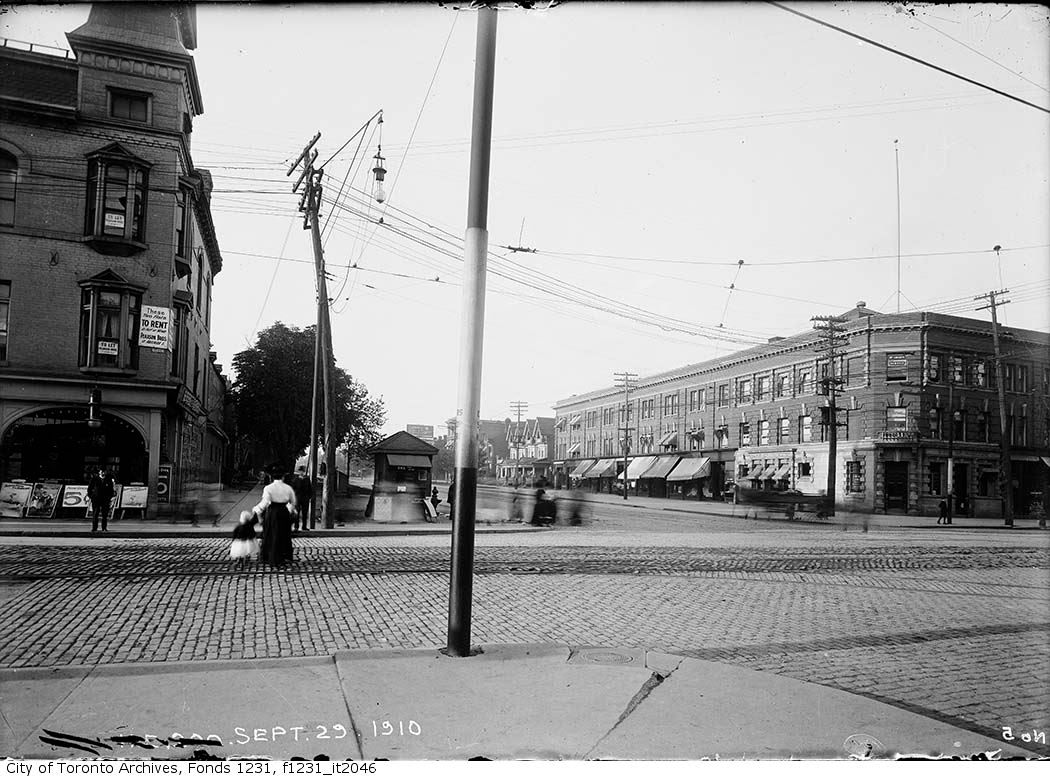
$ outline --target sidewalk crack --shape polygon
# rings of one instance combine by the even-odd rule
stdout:
[[[657,671],[652,671],[649,677],[644,682],[628,703],[626,707],[612,727],[597,741],[593,747],[584,754],[584,759],[589,759],[594,751],[598,749],[601,744],[612,735],[621,724],[630,717],[633,713],[650,695],[653,691],[674,674],[680,667],[676,666],[665,673]]]

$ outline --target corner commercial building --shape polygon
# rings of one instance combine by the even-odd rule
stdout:
[[[204,109],[191,50],[197,45],[194,7],[121,3],[93,5],[87,23],[67,35],[73,53],[7,44],[0,48],[0,479],[84,483],[87,472],[102,465],[112,468],[120,482],[148,485],[148,515],[188,483],[219,481],[228,440],[223,424],[227,383],[210,350],[211,288],[222,263],[210,210],[212,176],[193,165],[189,145],[194,120]],[[101,392],[101,427],[87,427],[91,391]]]
[[[821,334],[811,330],[719,358],[636,380],[625,411],[622,388],[612,386],[559,401],[555,406],[555,483],[560,486],[579,481],[609,491],[622,482],[624,422],[630,428],[627,479],[636,492],[696,499],[720,494],[726,483],[771,490],[794,488],[808,494],[825,493],[828,473],[828,427],[821,419],[828,400],[820,388],[829,366],[821,351]],[[838,507],[880,513],[935,514],[952,478],[956,515],[1001,517],[999,408],[991,322],[927,312],[879,314],[860,303],[848,313],[834,374],[843,380],[837,402],[839,430],[835,471]],[[1046,505],[1050,450],[1050,334],[1001,326],[1002,362],[1015,515],[1023,516]],[[948,472],[949,449],[953,472]]]

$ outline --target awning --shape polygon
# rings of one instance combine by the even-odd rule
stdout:
[[[1041,461],[1048,467],[1050,467],[1050,457],[1040,457]]]
[[[569,447],[568,454],[570,457],[579,452],[580,448],[580,443],[576,443]]]
[[[629,461],[626,473],[628,480],[635,480],[651,466],[656,460],[656,456],[648,456],[646,457],[637,457]],[[620,481],[624,479],[624,473],[621,472],[617,477]]]
[[[580,477],[584,472],[595,464],[596,460],[588,459],[580,462],[570,474],[570,477]]]
[[[698,458],[684,458],[680,460],[678,465],[669,473],[666,479],[669,481],[684,481],[698,479],[708,476],[710,471],[710,459],[705,457]]]
[[[563,429],[568,419],[564,416],[558,418],[555,424],[555,428],[559,429]]]
[[[748,479],[765,480],[773,479],[772,478],[778,467],[774,464],[758,471],[758,467],[753,474],[748,476]]]
[[[664,479],[680,460],[680,456],[669,456],[658,459],[650,469],[641,474],[641,479]]]
[[[402,467],[422,468],[431,469],[431,463],[428,457],[419,455],[399,454],[393,454],[387,453],[386,458],[389,466]]]
[[[614,471],[616,459],[603,459],[598,461],[592,469],[586,472],[584,477],[589,479],[594,478],[607,477]]]
[[[677,431],[669,431],[660,439],[659,446],[664,446],[676,440],[678,435]]]
[[[789,479],[790,476],[791,464],[783,464],[774,474],[772,479],[777,481]]]
[[[576,415],[574,416],[573,416],[570,422],[570,426],[575,426],[579,424],[581,420],[581,416],[580,415]]]

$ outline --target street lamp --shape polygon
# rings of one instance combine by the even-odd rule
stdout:
[[[373,157],[375,164],[372,171],[375,177],[376,184],[375,193],[375,198],[378,203],[382,203],[386,200],[386,195],[383,184],[385,179],[385,175],[387,171],[383,164],[385,160],[381,153],[381,146],[379,146],[376,155]]]

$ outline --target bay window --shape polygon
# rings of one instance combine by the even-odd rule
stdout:
[[[82,285],[79,343],[79,365],[83,368],[137,369],[139,354],[138,340],[141,304],[141,291],[130,287],[109,286],[86,283]]]
[[[125,255],[144,249],[149,164],[128,155],[115,145],[89,159],[85,224],[85,234],[93,247],[103,253]]]

